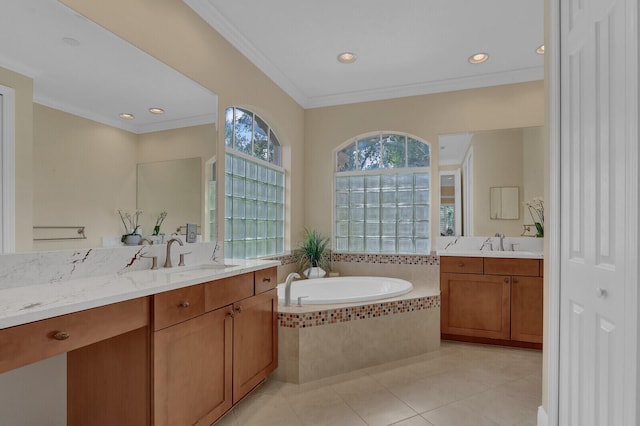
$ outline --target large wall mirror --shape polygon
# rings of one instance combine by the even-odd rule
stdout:
[[[24,228],[15,236],[19,244],[18,251],[47,250],[102,246],[103,237],[117,237],[125,232],[116,210],[131,211],[143,208],[142,229],[151,234],[158,211],[165,210],[168,214],[162,231],[171,234],[183,222],[197,223],[202,229],[209,226],[206,206],[210,197],[208,181],[213,178],[205,165],[216,155],[217,135],[217,95],[58,2],[46,0],[6,0],[0,18],[0,84],[15,88],[17,103],[28,104],[33,108],[17,109],[16,122],[26,124],[33,132],[32,156],[17,157],[16,169],[32,169],[33,201],[17,198],[17,204],[32,202],[33,226],[39,227],[37,238]],[[172,178],[160,171],[152,180],[166,179],[158,191],[151,191],[147,181],[144,189],[138,191],[138,164],[178,164],[185,158],[193,163],[185,168],[174,167]],[[185,185],[198,191],[190,193],[190,208],[185,200],[172,200],[172,184],[182,182],[183,173],[198,181]],[[83,226],[86,239],[81,239],[72,227],[65,236],[66,226]],[[120,118],[121,112],[133,115]]]
[[[439,165],[441,177],[440,198],[441,226],[440,235],[489,236],[499,233],[509,236],[519,236],[525,233],[526,226],[533,223],[522,203],[544,194],[544,148],[542,127],[529,127],[439,135]],[[444,197],[457,192],[461,194],[458,198]],[[446,227],[442,227],[443,223],[453,223]]]
[[[196,158],[172,160],[137,164],[137,208],[143,211],[142,222],[148,225],[147,229],[142,228],[146,235],[152,233],[152,228],[162,212],[168,212],[162,223],[160,232],[170,234],[177,231],[182,226],[188,223],[200,224],[201,218],[202,187],[201,182],[201,158]],[[172,215],[167,215],[170,210]]]

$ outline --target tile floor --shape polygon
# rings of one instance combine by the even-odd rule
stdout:
[[[542,355],[540,351],[450,342],[443,342],[438,351],[299,385],[269,379],[214,425],[219,426],[301,426],[305,425],[358,426],[481,426],[502,425],[535,426],[537,409],[541,402]]]

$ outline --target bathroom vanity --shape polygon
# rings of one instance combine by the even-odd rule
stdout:
[[[272,261],[255,261],[250,264],[217,270],[172,268],[171,272],[139,271],[112,277],[112,286],[105,286],[107,278],[85,279],[83,307],[94,303],[101,306],[81,310],[71,302],[34,314],[39,320],[29,320],[34,315],[17,313],[3,317],[0,323],[0,373],[62,353],[67,353],[67,425],[210,425],[277,368],[277,269]],[[25,291],[24,300],[29,300],[29,291],[71,292],[70,286],[78,290],[79,282],[70,281],[3,291],[16,307],[22,303],[20,291]],[[107,298],[120,300],[113,303],[93,302],[91,295],[103,301],[105,287],[111,293]],[[50,316],[58,310],[68,310],[67,314]],[[129,295],[118,291],[127,286],[131,289]]]
[[[489,252],[463,256],[447,255],[440,256],[441,318],[441,337],[444,339],[527,347],[540,349],[542,345],[543,319],[543,260],[538,258],[518,257],[518,253]]]

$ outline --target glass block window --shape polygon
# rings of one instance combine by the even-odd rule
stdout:
[[[225,142],[227,147],[249,156],[254,157],[275,165],[281,165],[281,155],[280,144],[276,136],[273,131],[265,121],[257,115],[249,110],[236,107],[231,107],[226,109],[225,118]]]
[[[441,236],[451,236],[455,235],[455,204],[440,204],[440,213],[439,228]]]
[[[236,258],[252,258],[284,253],[284,170],[263,161],[255,159],[245,155],[227,152],[225,156],[225,228],[224,232],[225,256]]]
[[[404,134],[379,133],[374,135],[368,135],[346,143],[336,154],[334,213],[335,221],[334,235],[335,249],[339,252],[370,253],[427,254],[430,250],[430,148],[428,144]]]
[[[210,175],[209,183],[208,187],[209,191],[209,199],[208,216],[209,224],[209,241],[217,241],[217,226],[216,228],[217,220],[217,212],[216,208],[217,204],[216,179],[216,164],[217,163],[213,162],[209,171]]]

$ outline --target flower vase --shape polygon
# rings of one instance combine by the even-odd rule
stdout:
[[[138,245],[142,237],[141,235],[136,234],[132,234],[130,235],[126,235],[124,238],[124,244],[127,245],[131,246]]]
[[[311,267],[304,271],[304,275],[308,278],[320,278],[325,277],[326,273],[322,268],[318,267]]]
[[[544,236],[544,229],[541,223],[537,222],[535,222],[536,232],[537,230],[536,237],[539,238],[543,238]]]

